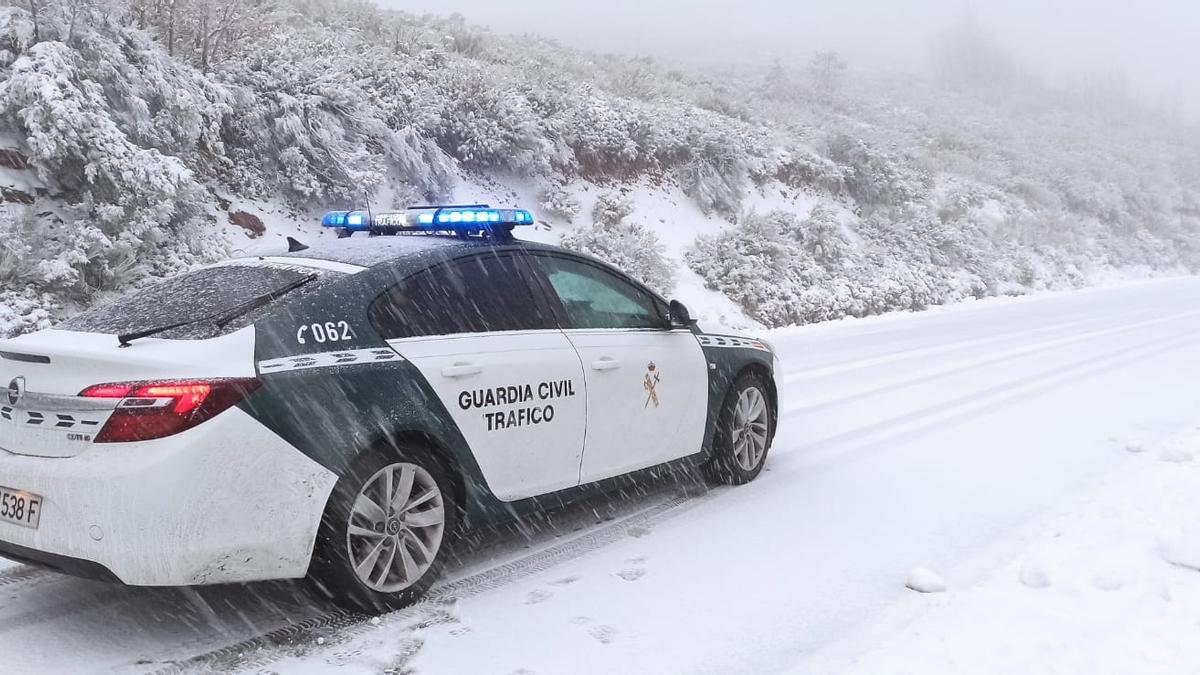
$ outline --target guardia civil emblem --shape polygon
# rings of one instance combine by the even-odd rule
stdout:
[[[648,394],[644,407],[647,408],[652,404],[657,408],[660,404],[656,389],[656,387],[660,380],[660,373],[657,371],[655,362],[648,363],[648,371],[645,376],[644,381],[644,388]]]

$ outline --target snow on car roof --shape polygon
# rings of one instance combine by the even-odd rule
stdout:
[[[423,257],[435,253],[443,257],[457,249],[467,250],[511,245],[510,242],[499,242],[481,239],[466,239],[437,235],[420,235],[372,236],[361,235],[341,239],[325,238],[303,244],[309,244],[309,248],[292,253],[281,254],[281,257],[320,259],[368,267],[409,258]],[[513,241],[527,247],[543,248],[543,245],[517,240]]]

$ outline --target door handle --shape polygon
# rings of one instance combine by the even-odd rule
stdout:
[[[591,367],[593,370],[602,371],[612,370],[620,367],[620,361],[606,356],[592,362]]]
[[[441,372],[444,377],[455,378],[470,376],[482,372],[483,368],[478,364],[466,362],[457,362],[452,365],[443,368]]]

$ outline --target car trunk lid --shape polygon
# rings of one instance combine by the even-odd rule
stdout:
[[[80,397],[78,393],[93,385],[112,382],[196,378],[253,377],[254,330],[252,326],[208,340],[173,340],[145,338],[126,348],[119,347],[116,335],[50,329],[0,342],[0,449],[15,454],[45,457],[72,457],[85,450],[110,416],[119,400]]]

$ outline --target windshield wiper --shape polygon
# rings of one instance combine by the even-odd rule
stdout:
[[[218,329],[223,328],[232,321],[256,309],[271,303],[286,294],[315,280],[320,276],[316,272],[292,282],[280,288],[250,299],[214,319],[213,323]]]
[[[312,273],[276,289],[249,299],[239,304],[226,312],[183,321],[133,332],[121,334],[117,336],[120,347],[128,347],[133,340],[155,335],[188,325],[199,323],[211,323],[218,329],[223,328],[234,320],[254,310],[270,303],[290,292],[315,280],[320,276],[316,273]]]

